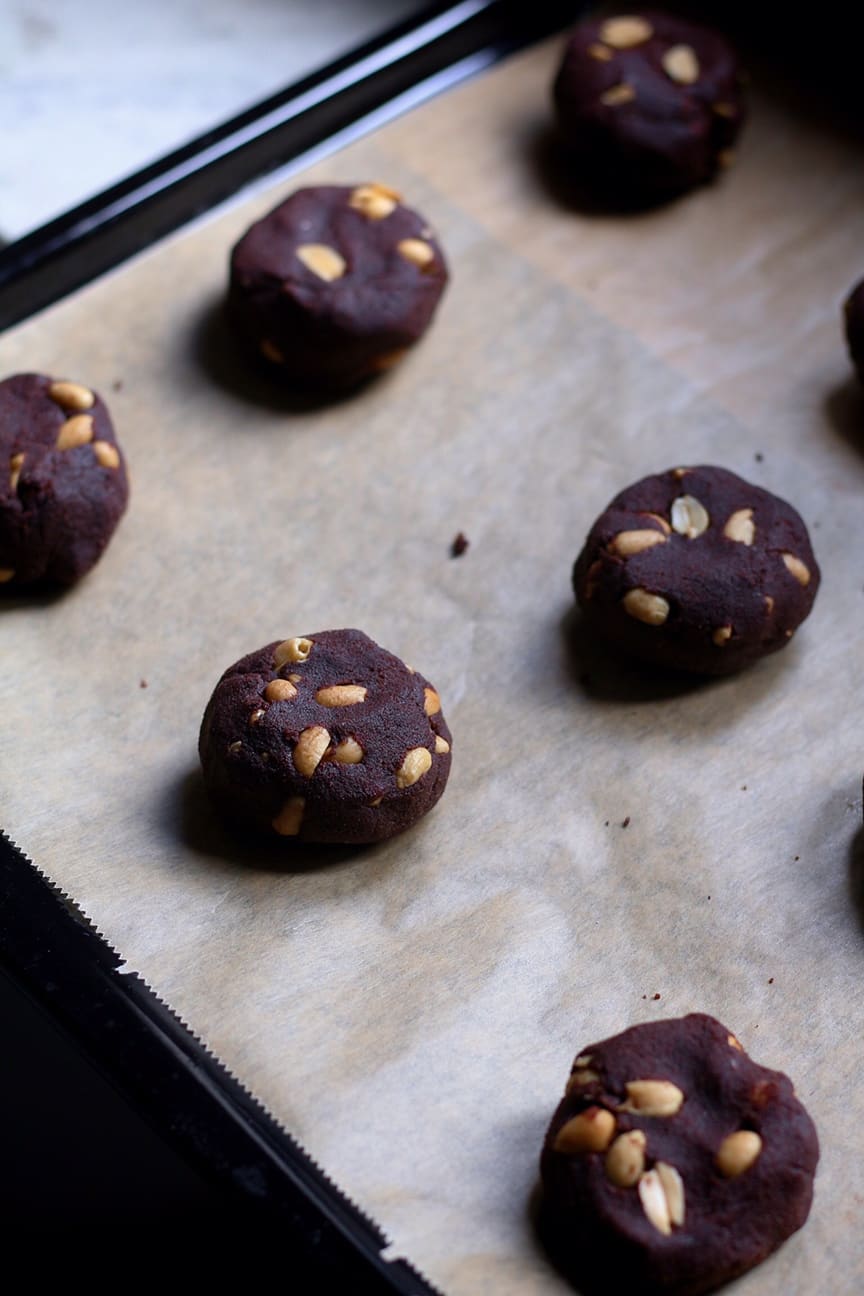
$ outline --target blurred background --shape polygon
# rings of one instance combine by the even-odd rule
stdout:
[[[428,0],[201,0],[149,0],[142,4],[111,0],[0,0],[0,237],[10,242],[204,131],[298,79],[393,24],[420,11]]]

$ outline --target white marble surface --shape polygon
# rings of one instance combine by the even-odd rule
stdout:
[[[0,238],[18,237],[252,103],[280,89],[397,20],[423,7],[423,0],[146,0],[0,0]]]

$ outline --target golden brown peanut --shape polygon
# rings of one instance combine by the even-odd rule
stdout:
[[[396,782],[399,789],[410,787],[420,779],[432,766],[432,755],[426,747],[415,747],[407,752],[396,775]]]
[[[594,1105],[573,1117],[562,1126],[555,1138],[554,1146],[556,1150],[569,1154],[605,1151],[611,1141],[615,1130],[615,1116],[607,1110]]]
[[[330,743],[330,735],[328,730],[322,726],[315,725],[308,727],[301,732],[294,747],[293,757],[295,769],[304,777],[311,779]]]
[[[95,402],[95,397],[93,392],[81,384],[67,381],[56,381],[51,383],[48,389],[48,396],[65,411],[80,412],[91,409]]]

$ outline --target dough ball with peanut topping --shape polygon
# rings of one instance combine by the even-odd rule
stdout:
[[[434,806],[442,794],[450,771],[451,738],[436,690],[423,677],[358,630],[344,629],[279,640],[241,659],[223,674],[206,709],[198,742],[205,783],[217,803],[236,821],[288,839],[324,843],[363,844],[387,839],[411,826]]]
[[[814,1126],[787,1076],[754,1063],[728,1029],[706,1014],[644,1023],[579,1051],[563,1097],[549,1128],[540,1160],[544,1197],[542,1230],[554,1258],[587,1295],[630,1292],[646,1296],[702,1296],[759,1264],[806,1222],[820,1148]]]
[[[232,252],[228,308],[237,331],[254,352],[292,385],[322,389],[345,389],[395,365],[420,338],[430,323],[448,279],[443,253],[424,218],[402,204],[400,194],[381,184],[367,183],[352,187],[326,186],[300,189],[247,231]]]
[[[97,394],[81,383],[35,374],[18,374],[0,382],[0,590],[38,583],[72,585],[91,569],[106,548],[129,499],[126,469],[106,406]]]
[[[745,109],[740,68],[735,52],[720,34],[666,13],[654,10],[583,21],[572,31],[554,87],[554,99],[562,142],[572,157],[578,180],[601,195],[627,202],[655,203],[710,181],[732,158],[731,150],[745,119]]]
[[[677,468],[643,479],[617,495],[593,526],[573,571],[575,593],[587,623],[628,653],[658,665],[714,676],[734,672],[785,646],[812,608],[821,578],[804,521],[789,503],[720,467]]]

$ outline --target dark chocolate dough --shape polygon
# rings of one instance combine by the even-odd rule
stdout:
[[[97,394],[80,384],[36,374],[19,374],[0,382],[0,590],[41,582],[71,585],[89,571],[105,549],[126,506],[129,491],[126,470],[106,406]]]
[[[587,1045],[574,1062],[566,1092],[549,1126],[541,1158],[543,1188],[542,1231],[555,1259],[583,1292],[605,1296],[617,1292],[694,1296],[709,1292],[761,1262],[806,1222],[819,1150],[815,1128],[786,1075],[755,1064],[727,1028],[705,1014],[638,1025],[600,1043]]]
[[[358,630],[344,629],[274,642],[234,663],[222,676],[206,709],[198,743],[206,787],[229,817],[247,825],[299,841],[358,844],[383,840],[411,826],[434,806],[444,790],[450,769],[450,735],[436,691],[424,678]]]
[[[353,187],[323,186],[299,190],[249,229],[232,252],[228,306],[230,318],[247,344],[292,385],[325,389],[349,387],[396,364],[427,329],[448,279],[443,253],[424,218],[401,204],[399,193],[379,184],[361,184]]]
[[[574,589],[586,622],[630,654],[660,665],[703,674],[723,674],[735,671],[784,646],[811,610],[821,579],[806,527],[798,513],[785,501],[723,469],[701,466],[675,469],[642,479],[619,494],[596,521],[573,570]]]
[[[634,14],[584,20],[572,31],[554,87],[554,99],[562,142],[571,156],[577,179],[585,186],[611,198],[648,203],[670,197],[709,181],[732,160],[731,150],[746,116],[741,73],[735,52],[720,34],[660,11],[648,10]]]

